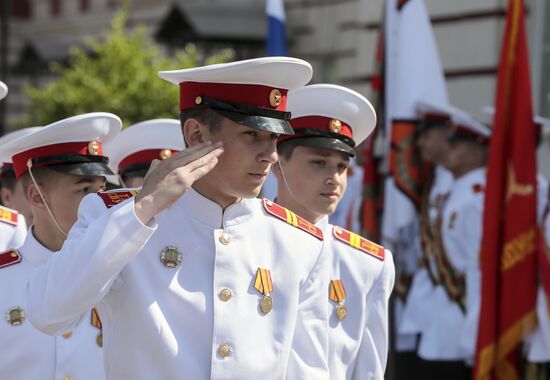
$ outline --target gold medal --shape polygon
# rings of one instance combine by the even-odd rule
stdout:
[[[265,314],[269,313],[272,309],[273,303],[272,297],[269,295],[273,290],[273,286],[270,271],[264,268],[258,268],[254,285],[255,289],[263,296],[260,302],[259,307],[261,311]]]
[[[101,349],[103,346],[103,337],[102,330],[100,330],[96,337],[96,343]]]
[[[264,314],[265,314],[269,313],[272,309],[272,298],[268,295],[264,295],[266,296],[263,296],[260,302],[260,308]]]
[[[161,252],[160,256],[160,260],[164,266],[168,267],[169,268],[174,268],[179,265],[182,261],[182,255],[178,250],[176,247],[170,246],[166,246]]]
[[[17,326],[22,324],[25,319],[25,313],[22,308],[21,308],[17,306],[12,308],[6,313],[6,318],[7,322],[11,324],[13,326]]]
[[[347,311],[346,307],[342,304],[338,304],[336,307],[336,314],[337,318],[341,321],[345,319],[347,315]]]
[[[335,280],[331,280],[330,284],[329,297],[330,300],[336,303],[336,314],[337,318],[341,321],[345,319],[347,315],[347,309],[344,304],[346,297],[346,292],[344,286],[343,281],[339,279]]]

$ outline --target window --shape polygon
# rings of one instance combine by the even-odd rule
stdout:
[[[61,9],[62,3],[61,5],[61,0],[50,0],[50,14],[55,17],[60,15],[61,13]]]

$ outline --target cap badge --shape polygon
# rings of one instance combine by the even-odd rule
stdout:
[[[332,119],[329,123],[329,128],[330,132],[335,133],[340,133],[342,125],[340,120],[336,119]]]
[[[281,93],[278,89],[272,89],[269,95],[269,99],[270,105],[274,108],[278,107],[280,105],[281,101],[282,94]]]
[[[168,246],[162,250],[160,256],[160,260],[164,266],[168,267],[169,268],[174,268],[179,265],[182,261],[182,255],[175,246]]]
[[[6,318],[7,322],[11,324],[13,326],[17,326],[22,324],[25,319],[25,313],[22,308],[21,308],[17,306],[12,308],[6,313]]]
[[[172,156],[173,154],[171,150],[169,149],[162,149],[159,154],[159,158],[162,160],[164,160]]]
[[[346,296],[346,292],[344,286],[343,281],[339,279],[331,280],[330,284],[329,297],[330,300],[336,303],[336,307],[335,310],[337,318],[341,321],[345,319],[347,315],[347,309],[344,304]]]
[[[89,154],[94,155],[99,155],[100,147],[100,143],[97,141],[91,141],[88,145],[88,150]]]
[[[269,294],[273,291],[272,279],[271,278],[270,270],[263,268],[258,268],[256,274],[254,285],[255,289],[262,295],[259,306],[260,310],[265,314],[269,313],[272,309],[273,303],[272,298]]]

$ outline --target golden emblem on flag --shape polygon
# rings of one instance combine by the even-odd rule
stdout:
[[[161,252],[160,256],[160,260],[164,266],[165,266],[169,268],[174,268],[179,265],[182,261],[182,255],[175,246],[166,246]]]
[[[343,281],[339,279],[335,279],[330,281],[329,299],[336,303],[336,314],[337,318],[341,321],[345,319],[347,315],[347,309],[344,304],[346,297],[346,293]]]
[[[270,270],[263,268],[258,268],[256,274],[255,282],[254,287],[262,296],[259,306],[261,311],[265,314],[269,313],[272,309],[273,303],[272,298],[269,294],[273,291],[273,287],[271,275]]]

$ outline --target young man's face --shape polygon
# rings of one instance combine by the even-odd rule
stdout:
[[[130,188],[137,188],[142,187],[144,183],[145,177],[139,176],[131,176],[133,177],[128,177],[124,179],[124,183],[125,187]]]
[[[13,209],[24,215],[25,218],[28,225],[32,224],[32,214],[28,203],[22,188],[20,182],[16,182],[13,189],[9,189],[6,185],[0,189],[1,194],[2,202],[6,207]]]
[[[41,188],[47,203],[58,222],[65,232],[69,231],[77,219],[78,208],[81,201],[86,194],[94,193],[105,189],[105,177],[99,176],[80,176],[68,174],[56,174],[54,179]],[[43,220],[48,220],[53,224],[50,217]]]
[[[250,128],[241,125],[224,117],[221,129],[210,136],[212,142],[223,141],[224,152],[219,158],[217,164],[212,171],[208,174],[209,180],[214,181],[213,185],[225,196],[239,198],[252,198],[258,195],[272,165],[277,159],[276,147],[278,135],[273,133]]]
[[[283,204],[298,214],[303,216],[311,222],[315,222],[319,219],[334,212],[346,189],[347,183],[347,171],[349,163],[349,155],[345,153],[331,149],[301,146],[297,146],[288,160],[281,156],[279,158],[282,169],[275,171],[279,185],[279,198],[284,198]]]
[[[442,164],[450,148],[448,140],[448,136],[449,128],[441,127],[431,127],[421,132],[417,140],[417,144],[419,148],[423,160],[437,164]]]
[[[450,148],[443,164],[456,178],[464,174],[472,168],[481,165],[477,164],[480,154],[479,150],[480,148],[476,143],[463,140],[457,140],[450,143]]]

